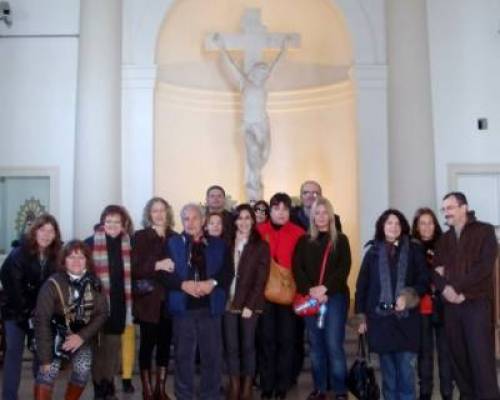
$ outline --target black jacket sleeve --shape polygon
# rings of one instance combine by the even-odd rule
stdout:
[[[292,261],[292,269],[297,289],[298,292],[303,295],[307,295],[309,293],[309,289],[313,286],[315,286],[310,280],[306,272],[305,273],[307,263],[306,256],[306,248],[309,243],[309,238],[306,234],[300,238],[295,247],[293,256]]]
[[[357,280],[356,286],[355,299],[355,314],[367,314],[368,309],[368,305],[369,289],[371,276],[370,272],[372,261],[373,254],[370,248],[366,253],[364,257],[362,262]]]
[[[333,263],[335,264],[331,266],[333,269],[333,273],[329,275],[327,280],[323,283],[327,288],[327,294],[332,295],[344,291],[347,285],[347,281],[351,266],[351,254],[349,241],[346,235],[340,234],[334,246]]]

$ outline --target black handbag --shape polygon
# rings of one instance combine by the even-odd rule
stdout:
[[[132,290],[134,295],[139,296],[144,296],[149,294],[153,292],[155,289],[154,281],[151,279],[138,279],[132,281]]]
[[[365,335],[359,334],[357,358],[349,370],[347,378],[347,386],[349,390],[357,399],[364,400],[380,400],[380,389],[376,381],[375,373],[374,369],[371,365],[369,354],[367,355],[365,340],[366,340]]]

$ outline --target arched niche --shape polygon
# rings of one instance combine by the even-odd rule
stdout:
[[[206,51],[203,47],[204,39],[209,32],[240,32],[240,20],[246,8],[255,7],[261,9],[262,20],[270,32],[297,32],[302,36],[301,47],[288,53],[283,63],[278,66],[268,85],[270,90],[268,108],[271,124],[271,156],[263,171],[264,196],[267,200],[275,191],[283,191],[297,195],[301,182],[310,178],[321,182],[325,195],[331,199],[355,248],[359,247],[358,216],[358,162],[355,85],[350,73],[354,58],[351,38],[341,11],[326,0],[212,0],[208,8],[206,0],[182,0],[173,4],[165,18],[159,33],[156,53],[157,75],[155,93],[155,150],[154,182],[155,192],[169,199],[177,210],[186,202],[203,198],[205,188],[214,183],[221,184],[236,201],[245,201],[243,172],[244,160],[244,147],[240,128],[241,110],[239,93],[226,77],[218,53]],[[265,57],[273,57],[276,53],[269,53]]]
[[[355,79],[356,105],[358,156],[359,224],[356,230],[361,236],[361,242],[368,240],[373,233],[373,225],[380,211],[388,206],[388,142],[387,119],[387,80],[385,22],[385,0],[310,0],[310,3],[325,2],[335,7],[343,17],[351,38],[353,62],[352,75]],[[155,146],[154,132],[157,120],[155,100],[156,100],[157,76],[160,72],[156,63],[158,42],[163,27],[171,9],[177,6],[176,0],[124,0],[123,9],[122,126],[122,157],[123,201],[136,218],[140,217],[144,204],[155,192],[154,184]],[[184,161],[169,173],[176,174],[189,159]],[[212,1],[204,1],[201,10],[212,6]],[[354,245],[353,254],[361,254],[361,248]],[[203,199],[202,187],[195,199]],[[284,8],[288,9],[295,0],[290,0]],[[162,151],[179,151],[174,147]],[[354,270],[350,277],[357,276]],[[225,97],[234,98],[230,94]]]

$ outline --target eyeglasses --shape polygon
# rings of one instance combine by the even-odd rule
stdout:
[[[311,195],[316,197],[319,196],[320,193],[317,191],[310,191],[304,190],[303,192],[302,190],[302,195],[305,196]]]
[[[458,208],[460,208],[460,205],[449,205],[445,207],[442,207],[440,210],[440,211],[443,215],[444,214],[449,211],[452,211]]]
[[[105,219],[104,224],[107,225],[121,225],[122,223],[121,219]]]
[[[266,213],[267,209],[263,207],[258,207],[254,209],[255,212]]]

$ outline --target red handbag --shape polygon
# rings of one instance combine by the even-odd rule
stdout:
[[[296,293],[293,302],[293,310],[297,315],[302,317],[318,315],[321,305],[318,300],[314,298],[309,294],[305,295],[299,294],[301,293]],[[318,285],[321,285],[323,282],[327,259],[330,252],[333,246],[332,242],[330,240],[324,252],[322,262],[320,276]]]

